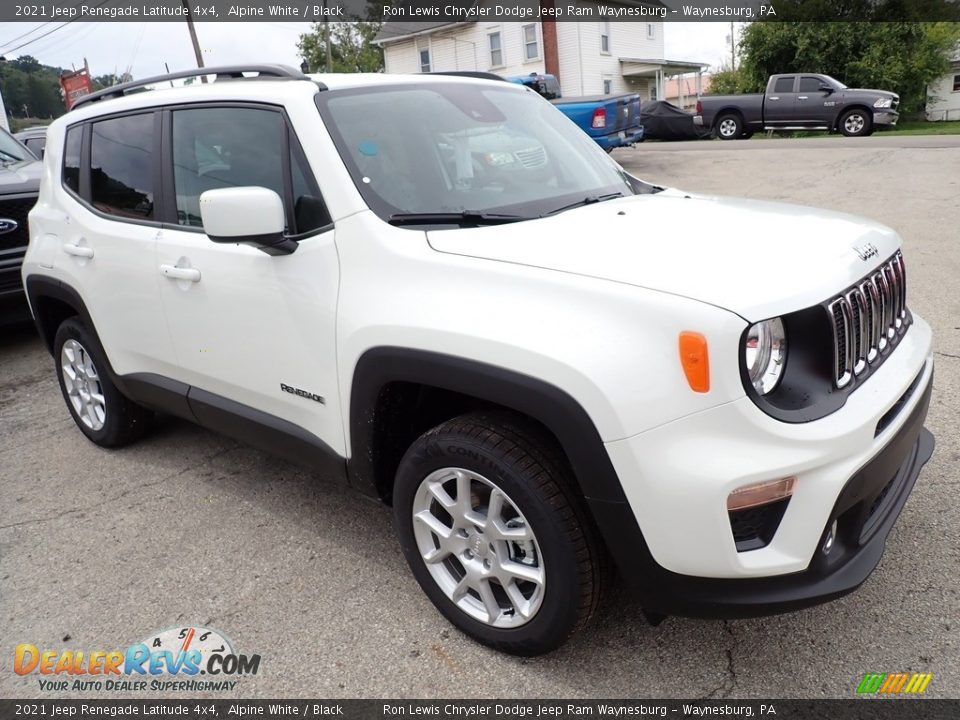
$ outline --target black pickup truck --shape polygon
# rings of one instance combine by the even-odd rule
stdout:
[[[30,318],[21,278],[21,266],[28,242],[27,215],[37,201],[42,165],[31,151],[0,127],[0,325]]]
[[[703,96],[697,103],[694,124],[713,130],[720,139],[727,140],[750,137],[755,130],[823,130],[842,133],[848,136],[869,136],[878,125],[895,125],[898,119],[899,95],[888,91],[868,89],[852,89],[828,75],[799,73],[774,75],[769,78],[765,94]]]

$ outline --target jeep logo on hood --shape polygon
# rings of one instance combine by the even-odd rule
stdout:
[[[18,229],[19,223],[13,219],[5,218],[0,218],[0,235],[6,234],[14,231]]]

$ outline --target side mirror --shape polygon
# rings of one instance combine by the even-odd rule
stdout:
[[[286,223],[283,203],[277,192],[261,187],[235,187],[204,191],[199,198],[200,212],[204,231],[214,243],[241,243],[251,245],[270,255],[281,255],[293,253],[299,245],[284,235]]]
[[[827,84],[821,83],[819,87],[819,91],[827,93],[828,95],[834,93],[834,88]]]

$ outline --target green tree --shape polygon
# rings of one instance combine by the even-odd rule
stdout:
[[[371,43],[381,28],[382,22],[356,20],[333,23],[329,23],[332,72],[381,72],[383,68],[383,53],[380,47]],[[300,36],[298,47],[301,55],[313,71],[323,71],[326,63],[326,41],[323,23],[314,23],[310,32]]]
[[[724,95],[733,94],[740,94],[757,91],[751,83],[749,79],[743,71],[742,66],[734,70],[729,66],[723,66],[720,70],[713,72],[710,77],[710,85],[709,92],[712,94]]]
[[[770,74],[797,72],[827,73],[849,86],[885,89],[899,93],[903,112],[919,112],[925,104],[927,85],[949,71],[949,54],[960,38],[960,23],[941,22],[815,22],[776,21],[772,22],[755,22],[745,27],[740,40],[741,66],[744,87],[751,90],[761,90]],[[780,17],[789,16],[789,12],[781,13],[781,5],[792,5],[782,0],[774,5]],[[822,0],[823,5],[844,4]],[[865,10],[863,17],[871,17]]]

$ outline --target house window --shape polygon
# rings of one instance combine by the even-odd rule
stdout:
[[[953,81],[953,92],[960,92],[960,74],[954,76]]]
[[[537,27],[534,23],[522,27],[523,34],[524,50],[526,60],[533,60],[539,58],[539,48],[537,34]]]
[[[605,77],[603,79],[603,94],[608,95],[612,93],[612,79]]]
[[[647,23],[647,37],[650,39],[654,39],[656,35],[656,28],[655,24],[651,23]]]
[[[431,72],[431,60],[428,40],[418,40],[417,44],[418,58],[421,73],[427,73]]]
[[[610,23],[605,21],[600,23],[600,49],[602,54],[610,54]]]
[[[491,67],[500,67],[504,65],[503,53],[502,46],[501,33],[498,31],[489,34],[490,63]]]
[[[658,90],[656,81],[649,85],[649,101],[653,102],[658,100]]]

